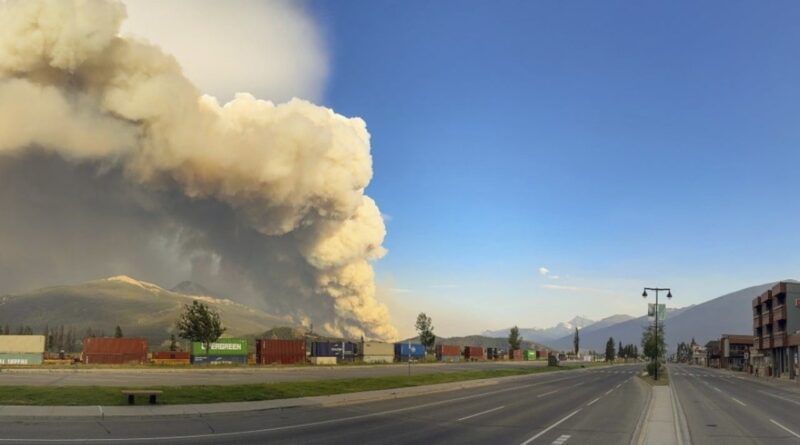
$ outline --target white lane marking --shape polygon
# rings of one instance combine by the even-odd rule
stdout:
[[[590,406],[596,402],[601,398],[599,397],[595,399],[588,403],[587,402],[587,406]]]
[[[617,384],[615,387],[615,389],[619,388],[621,385],[622,384]]]
[[[719,388],[712,386],[713,389],[719,392],[721,392],[721,390]]]
[[[747,405],[734,397],[730,397],[733,398],[731,399],[738,403],[742,406],[746,406]]]
[[[578,409],[568,415],[543,430],[527,440],[520,445],[527,445],[548,432],[559,425],[575,415],[582,410]]]
[[[561,435],[561,436],[554,441],[553,441],[551,445],[562,445],[572,436],[568,435]]]
[[[789,433],[798,438],[800,438],[800,434],[797,433],[782,425],[776,421],[772,419],[770,419],[770,423],[771,422],[784,430]]]
[[[582,385],[586,382],[580,382],[574,385],[573,386],[573,387],[577,387]]]
[[[800,402],[799,402],[795,400],[783,397],[766,391],[763,391],[759,390],[759,392],[763,393],[763,394],[795,404],[800,405]]]
[[[538,395],[537,398],[541,398],[555,393],[558,392],[557,390],[553,390],[553,391],[548,392]]]
[[[605,395],[607,395],[611,393],[614,389],[613,388],[611,389],[606,392],[605,391]]]
[[[495,408],[484,411],[467,416],[457,419],[457,421],[461,421],[476,417],[485,414],[502,409],[506,406],[500,406]]]

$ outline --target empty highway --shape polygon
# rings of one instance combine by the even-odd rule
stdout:
[[[302,444],[393,444],[410,443],[443,444],[448,443],[473,444],[499,443],[506,444],[629,444],[646,405],[649,387],[634,376],[642,365],[628,365],[607,368],[567,371],[514,378],[499,385],[413,397],[334,407],[311,407],[241,413],[226,415],[175,417],[84,419],[0,419],[1,443],[96,443],[191,443],[238,444],[243,443]]]

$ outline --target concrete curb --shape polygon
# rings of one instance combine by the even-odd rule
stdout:
[[[410,397],[457,390],[495,385],[512,381],[565,373],[584,372],[590,368],[581,368],[573,370],[464,381],[411,387],[323,396],[244,402],[174,405],[98,406],[44,406],[0,405],[0,417],[37,418],[53,418],[57,417],[80,418],[98,418],[103,419],[107,417],[182,416],[215,414],[270,410],[309,406],[317,406],[328,407]]]
[[[641,386],[646,386],[646,399],[645,406],[639,418],[630,442],[630,445],[640,445],[642,442],[645,434],[644,431],[647,415],[651,409],[652,399],[652,391],[650,387],[643,382],[637,377],[633,379]]]

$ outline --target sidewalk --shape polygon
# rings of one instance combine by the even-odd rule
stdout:
[[[646,410],[646,414],[637,441],[633,442],[639,445],[683,445],[691,442],[686,421],[681,404],[672,385],[667,386],[652,386],[650,399]]]
[[[644,425],[638,443],[641,445],[674,445],[679,443],[676,432],[672,398],[672,392],[668,386],[655,386],[651,389],[652,395]]]

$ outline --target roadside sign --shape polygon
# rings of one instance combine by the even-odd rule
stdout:
[[[666,317],[666,304],[658,304],[658,321],[664,321]],[[647,314],[650,319],[654,318],[656,311],[656,305],[653,303],[648,303],[648,310]]]

